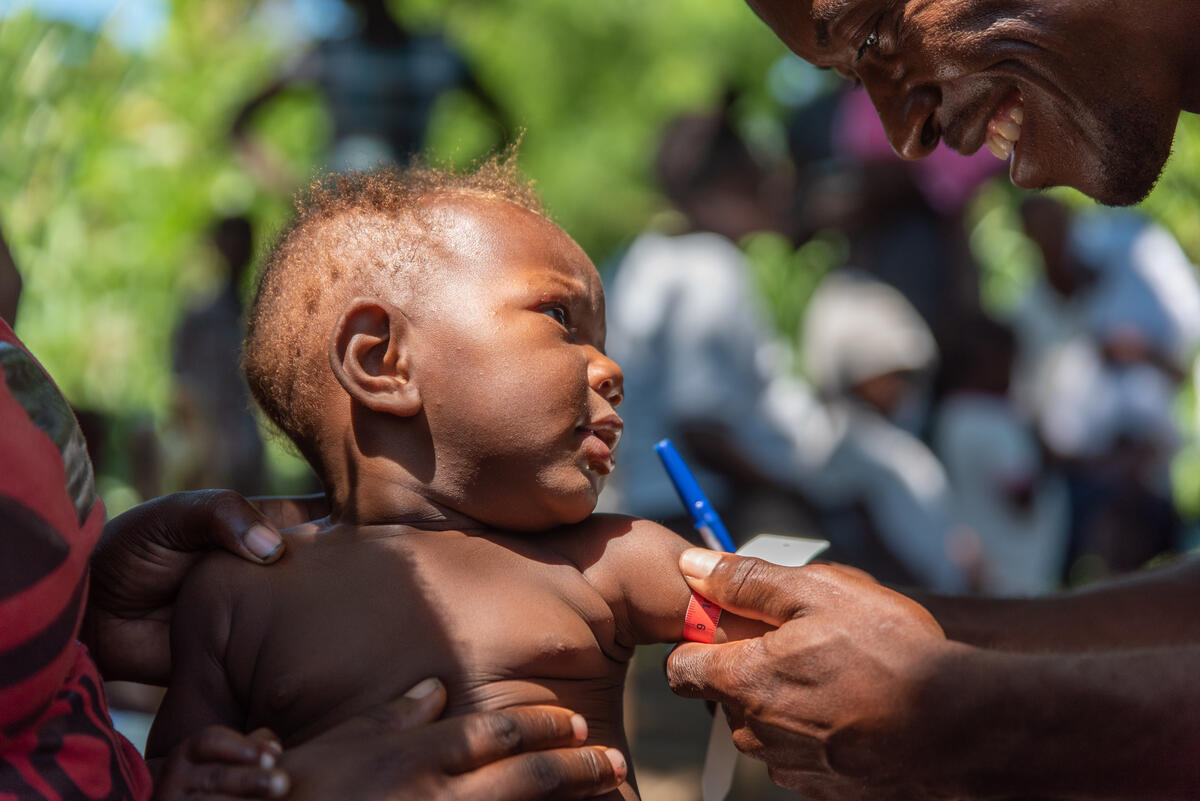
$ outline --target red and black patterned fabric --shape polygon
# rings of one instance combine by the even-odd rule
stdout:
[[[0,320],[0,799],[91,799],[149,799],[151,787],[148,771],[133,746],[113,730],[96,669],[77,637],[87,595],[87,562],[104,525],[104,508],[96,494],[84,440],[70,408],[52,381],[4,322]]]

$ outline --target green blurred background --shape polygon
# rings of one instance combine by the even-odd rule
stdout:
[[[151,426],[169,441],[170,336],[187,303],[216,289],[221,268],[205,234],[216,217],[243,213],[253,220],[260,253],[292,208],[288,191],[263,189],[235,154],[229,131],[240,107],[303,49],[314,31],[337,14],[329,0],[185,0],[119,3],[96,0],[6,0],[0,8],[0,222],[25,281],[17,332],[49,370],[74,406],[102,411],[113,421],[109,437],[120,441],[134,427]],[[525,132],[520,159],[555,217],[603,267],[666,205],[654,190],[649,163],[661,124],[682,110],[711,108],[731,87],[740,93],[736,111],[743,133],[764,151],[782,153],[785,100],[831,79],[786,58],[785,49],[739,0],[611,0],[583,3],[566,0],[394,0],[390,10],[409,29],[440,31],[460,50],[483,87]],[[984,307],[1003,312],[1033,279],[1037,259],[1015,225],[1015,191],[1001,180],[980,194],[969,215]],[[837,241],[819,237],[795,252],[782,238],[763,235],[745,244],[782,331],[794,331],[814,282],[840,258]],[[252,124],[299,182],[320,168],[332,131],[316,90],[292,92],[255,116]],[[1185,114],[1169,167],[1145,208],[1179,237],[1194,262],[1200,259],[1200,124]],[[440,99],[428,140],[433,158],[463,164],[502,144],[500,133],[479,104],[463,92]],[[1190,445],[1176,463],[1176,500],[1189,517],[1200,511],[1200,457]],[[137,501],[120,448],[113,450],[100,486],[113,513]],[[306,468],[275,440],[270,447],[271,491],[306,490]],[[1181,421],[1194,431],[1194,393],[1189,383],[1180,403]],[[1073,204],[1090,202],[1064,191]]]

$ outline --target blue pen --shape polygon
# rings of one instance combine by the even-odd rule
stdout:
[[[712,550],[734,552],[736,547],[719,516],[701,489],[693,474],[669,439],[663,439],[654,446],[665,469],[706,546]]]

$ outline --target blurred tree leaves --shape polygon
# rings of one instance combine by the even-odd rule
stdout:
[[[143,53],[117,48],[107,36],[40,19],[26,10],[0,20],[0,98],[0,147],[6,155],[0,168],[0,215],[26,282],[17,329],[74,403],[114,412],[135,408],[165,409],[168,397],[167,353],[170,334],[185,297],[210,286],[215,279],[211,255],[198,245],[215,214],[232,211],[262,212],[282,202],[261,197],[232,159],[225,138],[231,107],[247,83],[267,74],[278,57],[251,23],[250,2],[177,3],[163,37]]]

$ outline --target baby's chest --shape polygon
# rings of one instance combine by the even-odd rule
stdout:
[[[582,579],[561,581],[538,574],[498,576],[484,569],[468,577],[455,570],[435,567],[382,581],[329,582],[290,593],[278,607],[286,611],[266,633],[257,650],[258,657],[246,690],[249,729],[268,724],[290,742],[302,741],[352,715],[396,697],[425,677],[436,676],[447,685],[451,713],[560,700],[559,688],[585,685],[619,694],[627,656],[617,648],[611,610]]]

